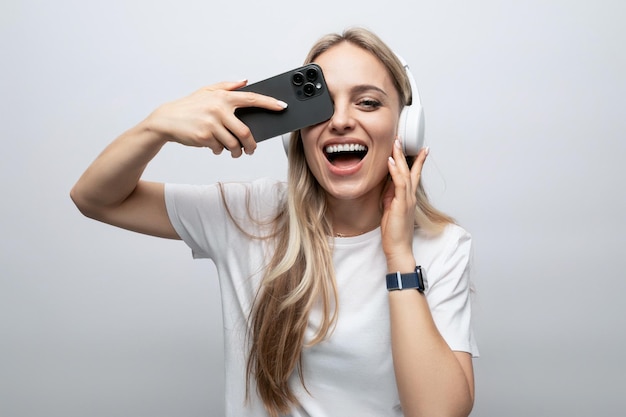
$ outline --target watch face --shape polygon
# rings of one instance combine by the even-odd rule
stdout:
[[[418,282],[419,287],[422,291],[426,290],[426,287],[427,281],[425,278],[424,270],[420,267],[422,266],[416,266],[416,271]]]

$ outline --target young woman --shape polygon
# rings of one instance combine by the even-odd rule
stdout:
[[[404,156],[396,133],[402,107],[411,100],[407,73],[392,51],[373,33],[359,28],[324,37],[312,48],[305,62],[315,62],[322,67],[335,108],[330,120],[295,132],[290,142],[288,184],[261,179],[247,184],[186,185],[160,184],[140,179],[145,167],[167,142],[209,148],[219,155],[225,148],[235,157],[254,152],[256,144],[248,128],[233,114],[236,108],[252,106],[278,111],[285,105],[271,97],[236,90],[246,81],[219,83],[162,106],[107,147],[75,184],[70,196],[85,215],[127,229],[156,236],[185,240],[196,257],[211,258],[216,264],[222,288],[224,310],[226,385],[226,412],[228,416],[468,416],[475,398],[472,359],[478,353],[472,333],[469,272],[471,241],[468,233],[430,205],[420,184],[420,173],[428,152],[424,148],[415,159]],[[428,288],[387,291],[386,275],[399,273],[416,275],[418,264],[427,276]],[[337,145],[354,145],[359,152],[345,152]]]

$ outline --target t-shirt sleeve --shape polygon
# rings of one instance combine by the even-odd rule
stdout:
[[[472,306],[473,286],[470,276],[473,252],[471,235],[459,226],[451,225],[444,231],[439,252],[431,257],[432,262],[426,271],[426,277],[428,284],[426,295],[433,318],[438,329],[452,350],[467,352],[474,357],[478,357],[479,353],[472,326]]]
[[[173,226],[180,237],[191,249],[194,258],[213,258],[214,254],[212,242],[224,240],[224,232],[219,226],[224,224],[225,211],[220,200],[220,191],[218,185],[165,184],[165,199],[168,215]]]
[[[282,195],[282,183],[267,179],[263,179],[248,183],[230,183],[207,185],[165,184],[165,199],[168,215],[173,226],[181,238],[191,249],[194,258],[208,258],[216,260],[230,247],[229,243],[240,241],[243,235],[263,235],[264,229],[274,215]]]

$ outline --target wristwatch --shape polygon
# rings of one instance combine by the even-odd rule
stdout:
[[[416,266],[415,271],[410,273],[405,273],[403,274],[399,272],[387,274],[386,276],[387,288],[389,291],[409,289],[415,289],[421,293],[425,292],[426,286],[426,281],[421,266]]]

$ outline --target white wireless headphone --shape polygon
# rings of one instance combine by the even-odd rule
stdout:
[[[405,155],[413,156],[417,155],[424,145],[424,132],[425,128],[424,113],[416,83],[407,63],[403,58],[397,55],[405,70],[410,84],[411,92],[411,102],[405,105],[399,117],[398,130],[398,135],[402,144]],[[287,154],[291,137],[291,132],[282,135],[283,146]]]

